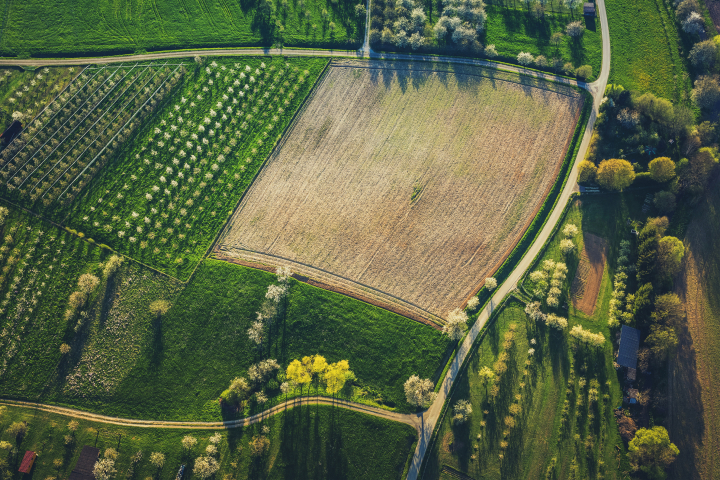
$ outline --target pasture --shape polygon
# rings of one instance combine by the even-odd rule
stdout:
[[[246,334],[275,275],[215,260],[204,261],[188,285],[127,260],[112,278],[102,278],[102,262],[108,259],[108,252],[30,216],[12,210],[0,232],[0,312],[2,316],[0,343],[0,389],[4,396],[43,402],[59,403],[110,415],[134,418],[216,420],[224,418],[216,399],[234,377],[246,375],[249,366],[267,357],[277,359],[283,370],[292,359],[320,353],[332,361],[347,359],[358,377],[353,396],[358,401],[402,411],[411,409],[405,402],[401,383],[413,373],[437,380],[447,357],[449,341],[436,330],[381,309],[338,294],[293,281],[285,309],[265,350],[259,351]],[[82,273],[98,274],[102,280],[79,315],[64,317],[70,295]],[[156,299],[168,300],[173,306],[159,324],[148,308]],[[271,404],[283,399],[277,387],[267,391]],[[71,351],[64,355],[59,348],[65,342]]]
[[[358,18],[353,10],[356,3],[346,0],[333,1],[329,0],[273,0],[269,2],[254,0],[235,2],[220,0],[193,2],[182,0],[166,0],[151,3],[95,1],[83,0],[34,0],[18,3],[7,1],[0,2],[0,7],[4,15],[0,32],[0,54],[7,56],[65,57],[111,54],[125,54],[134,52],[213,47],[234,47],[284,44],[289,46],[358,48],[362,41],[365,17]]]
[[[649,92],[674,102],[689,100],[689,92],[692,87],[683,59],[678,51],[681,44],[676,25],[669,4],[655,0],[639,0],[632,2],[621,0],[608,0],[606,4],[611,42],[611,66],[609,83],[622,85],[627,89],[642,92]]]
[[[451,69],[448,65],[420,66],[410,64],[384,65],[334,62],[305,109],[248,192],[219,241],[217,249],[226,255],[273,264],[290,264],[294,271],[402,306],[427,318],[441,319],[472,296],[501,263],[525,231],[555,181],[584,101],[574,89],[502,72],[470,68]]]
[[[567,334],[529,320],[523,310],[524,304],[511,298],[497,313],[470,357],[455,385],[428,455],[422,479],[457,478],[457,472],[476,478],[508,479],[545,478],[623,478],[617,470],[616,446],[623,448],[611,410],[621,399],[620,387],[614,372],[609,342],[600,350],[573,349]],[[453,423],[453,407],[459,400],[469,400],[472,406],[472,412],[468,421],[462,424]],[[508,369],[486,384],[478,374],[484,366],[496,370],[500,357]],[[597,400],[589,401],[589,389],[596,389]],[[606,329],[600,327],[607,337]]]

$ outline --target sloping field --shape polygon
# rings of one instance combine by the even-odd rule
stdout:
[[[720,192],[717,181],[708,187],[706,199],[697,207],[685,239],[686,252],[683,270],[676,281],[677,291],[686,306],[687,324],[679,338],[677,355],[670,367],[669,390],[669,421],[668,430],[672,440],[680,448],[680,453],[673,467],[670,478],[683,479],[712,479],[720,477],[720,376],[720,295],[720,245],[717,240],[720,233]]]
[[[470,68],[454,72],[444,65],[421,67],[405,64],[382,68],[378,63],[346,63],[332,65],[303,113],[247,193],[219,241],[217,250],[226,255],[273,264],[291,264],[294,271],[341,286],[346,290],[400,304],[420,315],[441,318],[464,302],[497,267],[521,236],[556,176],[583,102],[575,90],[498,72]]]

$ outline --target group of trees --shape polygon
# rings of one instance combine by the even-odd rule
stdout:
[[[547,306],[556,309],[559,305],[568,270],[566,264],[562,262],[556,262],[550,259],[546,259],[542,264],[541,268],[530,273],[529,278],[532,283],[532,296],[539,299],[544,299]],[[564,235],[572,236],[577,230],[569,229],[565,228]],[[561,248],[569,249],[569,245],[561,243]],[[572,249],[574,252],[574,243]]]
[[[289,388],[300,388],[301,392],[306,385],[313,385],[317,394],[320,384],[324,385],[325,392],[333,396],[346,389],[349,394],[356,376],[349,368],[349,364],[347,360],[343,360],[333,363],[328,363],[324,357],[320,355],[305,356],[300,360],[294,359],[288,366],[285,373],[285,377],[288,382],[283,384],[283,391],[289,392]]]

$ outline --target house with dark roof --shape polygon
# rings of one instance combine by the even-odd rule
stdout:
[[[594,4],[595,3],[588,2],[590,3],[584,3],[583,12],[585,16],[595,17],[596,13],[596,8]]]
[[[84,446],[82,450],[79,458],[74,468],[69,477],[69,480],[95,480],[93,469],[96,462],[99,456],[100,450],[97,448],[89,446]]]
[[[21,463],[20,467],[18,471],[21,473],[29,474],[31,472],[34,462],[37,457],[36,453],[32,451],[26,451]]]
[[[630,369],[637,369],[637,357],[640,338],[640,334],[639,330],[623,325],[621,329],[619,348],[616,363],[621,366]]]

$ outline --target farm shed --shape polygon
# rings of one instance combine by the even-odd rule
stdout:
[[[79,458],[74,468],[69,477],[69,480],[95,480],[93,473],[93,468],[98,458],[100,451],[98,448],[88,446],[84,446],[82,450]]]
[[[21,473],[29,474],[32,469],[34,462],[37,457],[36,453],[32,451],[26,451],[21,463],[20,467],[18,471]]]
[[[596,14],[596,9],[594,3],[588,2],[589,3],[584,3],[584,9],[583,7],[584,15],[587,16],[594,17]]]
[[[621,331],[620,341],[618,355],[616,361],[618,365],[628,368],[635,369],[637,368],[637,355],[639,344],[640,332],[636,329],[623,325]]]

